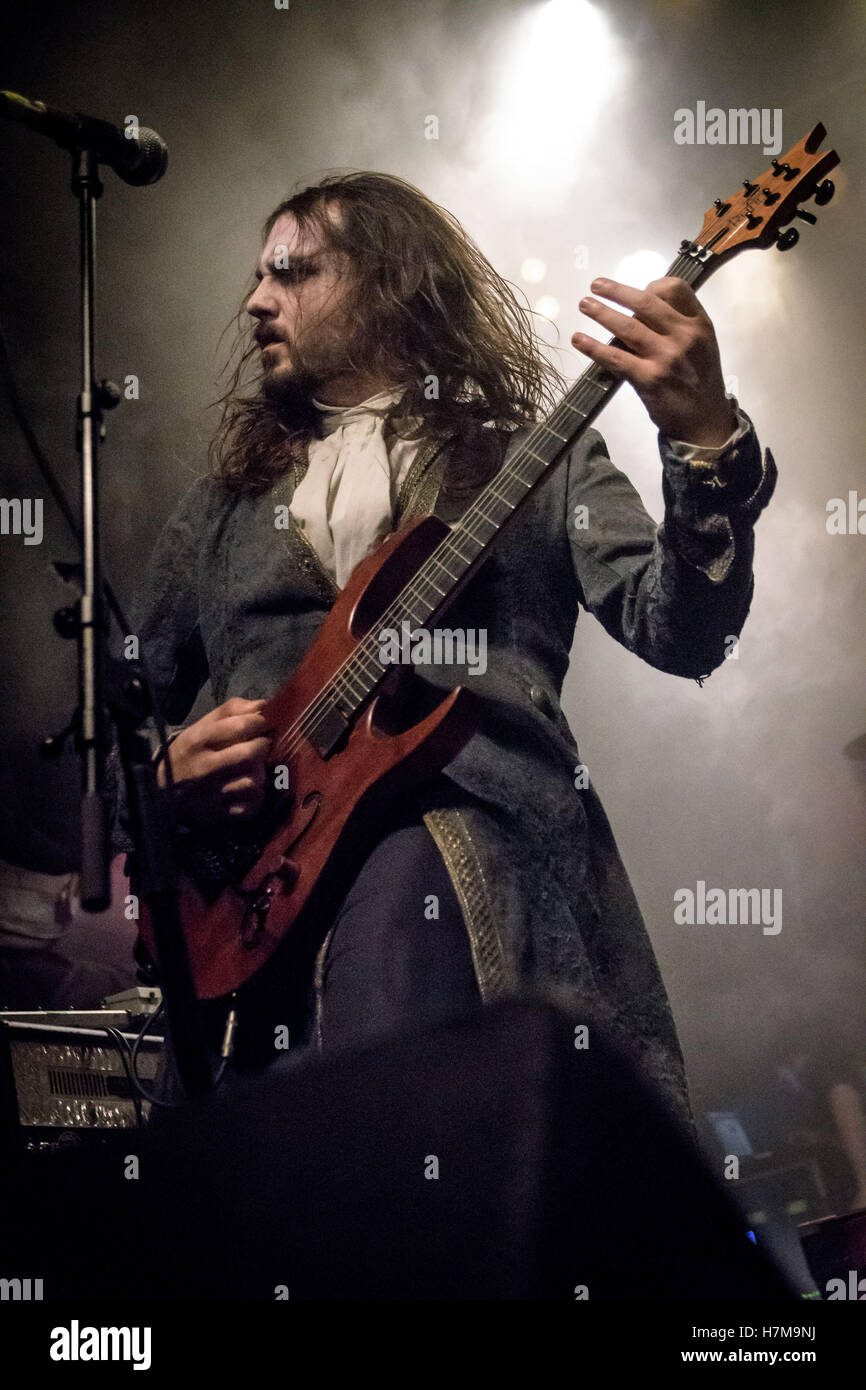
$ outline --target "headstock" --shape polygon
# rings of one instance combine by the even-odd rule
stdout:
[[[774,245],[786,251],[800,238],[794,227],[781,230],[795,215],[810,223],[817,221],[813,213],[800,210],[799,204],[813,197],[818,207],[827,204],[835,193],[834,185],[825,175],[841,162],[835,150],[817,151],[827,132],[819,123],[780,159],[775,159],[764,173],[744,181],[742,188],[727,199],[718,199],[705,215],[701,231],[692,243],[684,242],[680,251],[696,253],[708,271],[730,255],[749,246],[765,248]]]

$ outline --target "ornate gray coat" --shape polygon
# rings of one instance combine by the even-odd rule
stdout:
[[[487,629],[487,668],[482,676],[448,664],[416,669],[443,690],[462,682],[484,698],[485,723],[445,770],[459,795],[422,799],[423,817],[443,857],[463,912],[481,996],[486,1002],[526,984],[556,988],[561,997],[604,1018],[683,1117],[690,1115],[683,1064],[670,1009],[645,927],[603,807],[591,784],[583,787],[577,743],[559,704],[580,607],[592,612],[614,638],[653,666],[679,677],[702,678],[723,662],[726,639],[740,632],[752,598],[753,523],[773,492],[777,470],[768,451],[762,456],[753,430],[711,466],[683,462],[661,441],[665,514],[661,527],[652,520],[627,477],[610,462],[602,437],[591,429],[529,499],[489,558],[448,612],[448,628]],[[314,638],[338,591],[305,536],[286,512],[299,472],[258,498],[230,494],[213,478],[194,483],[160,536],[149,569],[136,624],[165,716],[171,724],[183,724],[208,678],[216,704],[234,696],[267,699],[288,679]],[[446,515],[441,484],[449,447],[421,447],[396,501],[395,526],[432,510]]]

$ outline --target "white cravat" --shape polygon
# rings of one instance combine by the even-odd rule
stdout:
[[[335,406],[313,400],[321,414],[324,437],[310,441],[307,470],[292,499],[290,511],[339,587],[343,587],[360,560],[376,548],[393,529],[393,512],[398,490],[422,441],[394,439],[389,453],[384,440],[384,425],[387,411],[406,389],[402,386],[380,393],[353,407]]]
[[[389,453],[384,437],[384,423],[389,408],[404,393],[404,385],[380,392],[354,407],[336,406],[314,400],[313,404],[321,415],[324,438],[310,441],[307,471],[294,493],[289,509],[339,588],[343,588],[358,563],[384,540],[393,528],[394,506],[398,492],[422,441],[393,439]],[[695,446],[671,440],[672,451],[687,461],[697,456],[717,456],[738,440],[749,424],[738,414],[738,429],[720,450],[700,450]]]

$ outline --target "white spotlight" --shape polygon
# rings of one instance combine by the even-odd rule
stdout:
[[[560,303],[553,295],[544,295],[537,300],[533,307],[534,312],[539,315],[550,320],[556,320],[560,312]]]
[[[548,0],[534,14],[535,34],[538,42],[548,45],[551,51],[549,55],[555,64],[558,58],[560,67],[567,68],[567,63],[560,55],[562,46],[571,44],[589,45],[595,42],[604,42],[608,36],[607,24],[599,10],[587,0]]]
[[[617,89],[625,70],[625,61],[601,11],[586,0],[549,0],[526,15],[516,31],[512,56],[503,63],[500,96],[485,126],[483,141],[487,157],[514,183],[527,190],[573,181],[578,175],[579,155],[588,147],[606,99]]]
[[[612,278],[620,282],[641,289],[645,288],[648,283],[665,275],[669,264],[668,260],[659,253],[649,250],[641,250],[622,259],[614,271]]]
[[[537,258],[527,258],[522,264],[520,272],[522,279],[526,282],[532,284],[540,283],[545,278],[546,272],[546,267],[545,262]]]

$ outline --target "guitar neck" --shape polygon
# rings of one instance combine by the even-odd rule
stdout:
[[[569,449],[585,433],[619,387],[620,380],[596,364],[591,363],[545,420],[537,424],[453,528],[451,535],[419,571],[397,600],[419,601],[416,614],[420,622],[439,615],[456,590],[486,557],[491,546],[532,492],[544,482]],[[709,273],[709,265],[682,250],[666,273],[686,280],[694,287]],[[426,584],[441,580],[439,569],[446,563],[446,592],[438,596],[427,591]]]
[[[386,628],[399,630],[405,621],[413,631],[440,617],[488,556],[492,548],[529,496],[544,482],[567,452],[589,427],[618,388],[620,379],[592,363],[562,398],[546,420],[536,424],[439,545],[392,602],[332,683],[337,705],[347,717],[355,715],[386,673],[378,659],[381,631]],[[684,279],[694,287],[708,275],[711,265],[696,255],[690,243],[685,243],[666,274]]]

